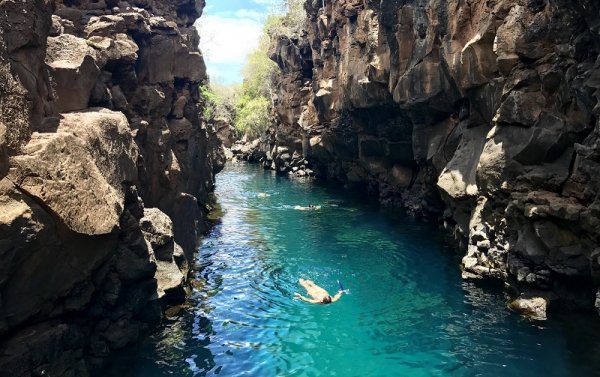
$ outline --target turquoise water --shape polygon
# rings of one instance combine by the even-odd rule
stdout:
[[[187,306],[144,341],[117,356],[108,375],[115,376],[467,376],[592,376],[598,368],[600,347],[595,338],[599,329],[581,317],[573,317],[568,321],[530,322],[507,310],[506,299],[501,292],[479,288],[461,281],[456,252],[444,246],[442,234],[436,227],[404,217],[389,215],[334,188],[278,177],[255,166],[231,164],[217,178],[217,193],[224,215],[201,246],[197,260],[194,289]],[[299,277],[310,278],[334,294],[338,278],[351,292],[332,305],[312,305],[292,299],[294,292],[304,293],[297,283]],[[298,211],[293,206],[320,205],[320,211]],[[270,197],[259,197],[258,193],[268,193]]]

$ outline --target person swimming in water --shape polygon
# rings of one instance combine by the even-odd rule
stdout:
[[[315,284],[313,281],[300,278],[298,283],[303,286],[307,292],[312,298],[307,298],[298,293],[294,293],[294,297],[301,299],[303,301],[314,304],[329,304],[337,301],[341,296],[344,292],[340,290],[333,297],[324,289]]]
[[[310,204],[309,205],[305,207],[297,205],[295,206],[294,207],[295,210],[306,211],[313,211],[320,210],[321,208],[321,206],[317,206]]]

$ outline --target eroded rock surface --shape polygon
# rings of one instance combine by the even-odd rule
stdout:
[[[145,328],[161,319],[164,304],[183,299],[189,264],[204,226],[215,174],[224,166],[224,156],[216,131],[201,118],[202,106],[198,87],[207,80],[203,58],[197,48],[199,37],[192,23],[200,16],[205,2],[193,0],[148,1],[115,1],[9,0],[0,2],[0,261],[0,376],[71,376],[102,375],[102,366],[110,353],[136,340]]]
[[[277,161],[276,147],[306,157],[319,176],[340,181],[348,186],[357,186],[377,195],[384,204],[406,208],[409,212],[434,214],[456,238],[463,253],[464,278],[493,278],[510,282],[520,293],[537,290],[557,292],[558,307],[593,309],[599,284],[598,249],[600,242],[600,211],[599,150],[600,5],[590,0],[567,1],[557,0],[432,1],[428,0],[371,2],[356,0],[325,1],[307,0],[308,15],[303,33],[293,36],[277,36],[272,39],[271,57],[280,67],[275,96],[277,123],[262,147],[262,162]]]

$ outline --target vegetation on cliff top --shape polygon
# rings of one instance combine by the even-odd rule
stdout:
[[[200,86],[200,93],[204,103],[203,118],[208,121],[212,121],[219,118],[223,118],[230,122],[233,121],[233,116],[235,113],[235,107],[238,100],[239,86],[237,85],[229,85],[229,86],[212,83],[209,85],[204,85]]]
[[[278,35],[283,35],[290,36],[301,31],[306,19],[306,13],[304,7],[304,0],[286,0],[283,5],[285,11],[278,15],[271,15],[267,20],[265,27],[265,33],[271,36]]]
[[[300,32],[306,16],[303,6],[305,0],[283,0],[280,6],[288,13],[281,12],[268,17],[262,32],[258,47],[250,53],[243,71],[243,82],[241,86],[226,87],[211,83],[209,87],[202,87],[201,92],[206,104],[204,115],[205,119],[225,118],[232,123],[235,136],[240,138],[246,135],[250,139],[259,137],[267,130],[270,124],[270,115],[272,107],[272,83],[278,66],[267,57],[273,35],[290,35]]]

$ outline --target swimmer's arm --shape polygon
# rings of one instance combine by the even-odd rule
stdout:
[[[315,304],[319,303],[319,301],[305,297],[298,293],[296,293],[293,295],[297,298],[301,299],[303,301],[310,303]]]
[[[335,301],[339,300],[343,293],[343,291],[338,291],[338,293],[334,296],[332,298],[332,302],[337,302]]]

